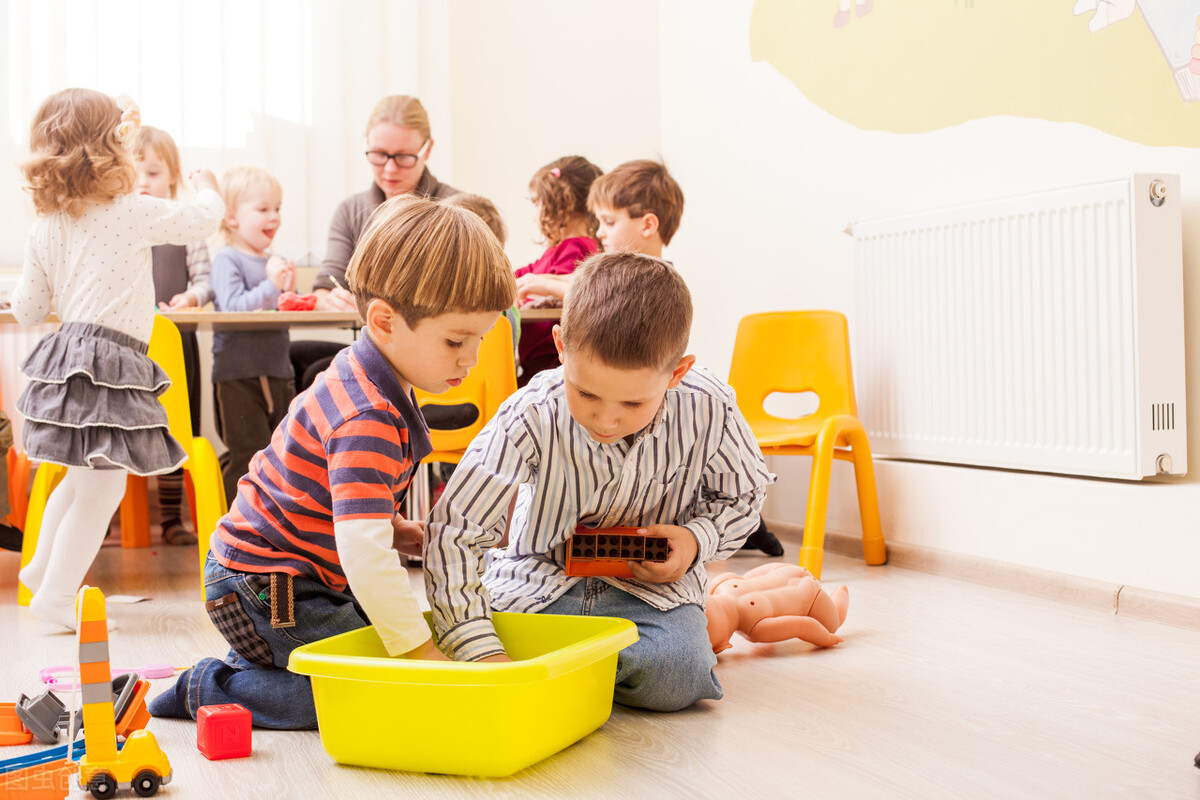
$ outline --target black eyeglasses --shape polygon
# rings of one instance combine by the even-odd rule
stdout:
[[[389,160],[392,160],[398,168],[405,169],[415,166],[421,156],[421,153],[400,153],[390,154],[381,150],[369,150],[365,152],[368,162],[375,166],[381,167],[386,165]],[[418,149],[425,149],[428,142]]]

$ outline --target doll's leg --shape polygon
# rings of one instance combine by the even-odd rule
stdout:
[[[76,594],[95,558],[106,535],[109,521],[124,496],[127,472],[119,469],[97,470],[80,467],[71,467],[61,484],[71,486],[72,498],[55,531],[53,544],[41,583],[30,603],[30,609],[38,618],[75,630],[74,606]]]

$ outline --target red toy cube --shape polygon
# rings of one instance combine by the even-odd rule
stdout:
[[[245,757],[251,755],[251,732],[252,716],[249,710],[237,704],[220,704],[199,707],[197,714],[197,746],[201,753],[211,760],[216,760]]]

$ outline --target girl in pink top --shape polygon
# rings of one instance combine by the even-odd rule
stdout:
[[[597,219],[587,209],[586,202],[592,182],[603,173],[599,168],[581,156],[568,156],[556,160],[538,170],[530,181],[531,198],[537,208],[540,227],[549,247],[540,258],[531,264],[515,271],[516,278],[528,275],[563,275],[572,273],[580,261],[599,250],[596,234],[598,227]],[[520,366],[518,384],[523,387],[536,373],[559,366],[558,354],[552,339],[553,321],[523,322],[518,350]],[[532,299],[525,307],[538,306],[538,299]]]

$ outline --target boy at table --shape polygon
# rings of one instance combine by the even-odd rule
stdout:
[[[731,389],[686,353],[692,315],[691,297],[680,275],[664,260],[622,251],[592,256],[581,265],[565,299],[562,321],[552,332],[563,366],[541,373],[510,399],[471,444],[429,519],[424,550],[426,580],[439,647],[458,661],[506,660],[490,619],[491,610],[617,616],[638,624],[640,640],[619,653],[615,700],[625,705],[669,712],[723,696],[705,627],[706,562],[731,556],[756,524],[767,485],[773,481]],[[567,541],[578,522],[591,527],[636,526],[647,535],[669,539],[671,553],[664,563],[629,562],[634,579],[568,577],[564,569]],[[502,538],[513,493],[517,494],[506,549],[492,549]]]

